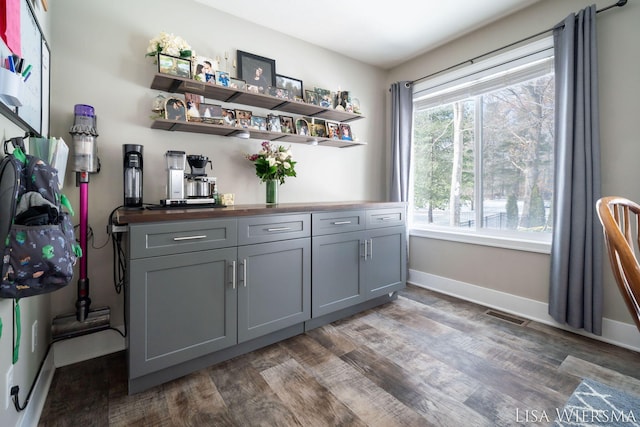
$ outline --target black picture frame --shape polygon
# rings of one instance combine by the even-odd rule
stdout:
[[[298,97],[303,98],[304,93],[303,86],[303,81],[298,79],[278,74],[276,74],[276,87],[287,90],[289,95],[289,99],[293,99],[297,96]]]
[[[276,86],[276,73],[275,60],[246,52],[238,49],[237,54],[238,78],[244,80],[247,85],[253,85],[258,86],[261,94],[266,94],[270,86]],[[263,70],[258,75],[258,69]]]

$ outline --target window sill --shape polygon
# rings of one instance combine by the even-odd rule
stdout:
[[[551,248],[551,235],[535,235],[536,238],[526,239],[519,236],[508,236],[477,232],[471,233],[447,229],[439,229],[409,228],[409,235],[415,237],[422,237],[464,243],[494,247],[537,253],[550,254]]]

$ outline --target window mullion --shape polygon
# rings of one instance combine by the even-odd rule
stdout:
[[[483,106],[482,96],[476,96],[475,98],[474,137],[474,189],[475,217],[476,229],[484,228],[482,222],[484,205],[483,202],[482,190],[483,186],[483,177],[482,158],[483,154],[482,147],[482,124],[482,104]]]

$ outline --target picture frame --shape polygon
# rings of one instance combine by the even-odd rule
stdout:
[[[311,127],[308,121],[302,118],[298,118],[295,122],[295,126],[296,132],[299,135],[306,136],[310,136],[311,134]]]
[[[267,117],[259,116],[252,115],[251,120],[251,128],[257,130],[267,131],[268,130],[267,123]]]
[[[232,109],[222,109],[223,124],[227,126],[236,126],[236,122],[235,111]]]
[[[229,87],[230,79],[229,73],[225,71],[216,70],[215,73],[215,83],[220,86]]]
[[[234,89],[241,90],[245,90],[246,88],[246,82],[243,80],[229,77],[229,87]]]
[[[337,91],[334,100],[334,109],[345,111],[349,108],[350,102],[350,95],[348,91]],[[352,108],[350,108],[351,110],[352,112]]]
[[[289,116],[282,116],[281,114],[280,119],[281,131],[282,133],[295,134],[295,125],[293,119],[293,117]]]
[[[338,122],[326,121],[326,133],[325,137],[336,140],[340,139],[340,131],[339,126],[340,124]]]
[[[305,94],[304,98],[306,103],[314,105],[319,105],[319,99],[318,95],[315,91],[309,90],[305,90]]]
[[[235,111],[236,123],[236,127],[238,127],[247,129],[251,127],[251,124],[252,112],[248,110],[236,109]]]
[[[318,105],[324,108],[330,109],[333,105],[333,99],[329,90],[320,88],[315,88],[315,93],[317,94],[318,98]]]
[[[191,61],[188,59],[180,58],[160,53],[159,52],[157,61],[158,65],[158,72],[164,74],[172,75],[185,78],[191,78]]]
[[[340,137],[341,140],[351,141],[354,139],[353,138],[350,125],[345,123],[340,123],[339,127]]]
[[[311,136],[323,138],[326,136],[326,124],[325,120],[316,118],[312,118],[310,121],[310,130]]]
[[[239,50],[237,50],[237,56],[238,78],[244,80],[247,84],[258,86],[259,93],[266,94],[270,85],[276,87],[276,71],[275,60]]]
[[[203,82],[207,82],[207,75],[215,75],[215,71],[218,67],[217,62],[213,59],[203,56],[196,56],[192,64],[193,68],[192,71],[192,75],[194,80]]]
[[[280,88],[273,86],[274,87],[269,87],[269,91],[268,94],[274,97],[282,99],[289,99],[288,89]]]
[[[268,115],[267,118],[267,127],[268,131],[275,132],[282,132],[281,127],[280,117],[277,115]]]
[[[288,92],[288,99],[293,99],[296,97],[302,97],[304,93],[303,88],[303,81],[298,79],[278,74],[276,74],[276,88],[286,89]]]
[[[224,124],[223,114],[223,110],[221,105],[210,104],[204,103],[200,103],[199,110],[201,122],[206,123],[220,125]]]
[[[200,104],[204,102],[204,96],[192,93],[185,92],[185,99],[186,107],[187,121],[194,122],[202,122],[199,110]]]
[[[175,97],[168,97],[165,102],[165,118],[169,120],[174,120],[187,121],[187,118],[185,104],[183,100]]]

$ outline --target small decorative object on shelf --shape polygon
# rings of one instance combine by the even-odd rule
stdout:
[[[161,32],[159,35],[151,39],[148,46],[146,56],[152,57],[156,60],[159,53],[176,57],[185,58],[191,58],[194,54],[190,45],[182,38],[171,33]]]
[[[256,174],[262,182],[266,182],[266,203],[271,204],[277,204],[278,200],[278,184],[284,184],[286,177],[296,177],[295,167],[296,162],[292,160],[291,149],[280,146],[272,145],[268,140],[261,143],[262,149],[258,153],[244,156],[255,165]]]

